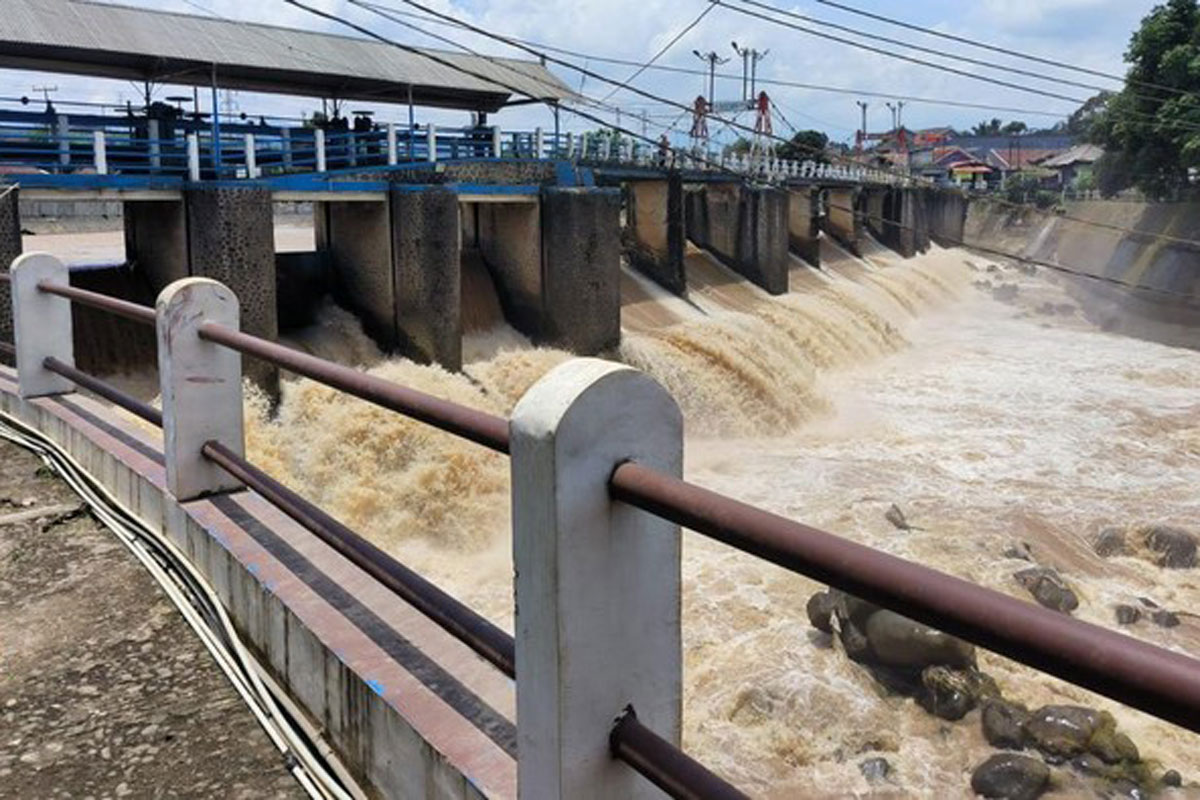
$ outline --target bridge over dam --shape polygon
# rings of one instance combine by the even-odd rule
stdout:
[[[242,180],[166,182],[151,175],[26,175],[0,202],[4,230],[1,257],[20,254],[21,200],[123,203],[127,273],[121,284],[143,301],[182,277],[217,278],[239,293],[245,329],[272,340],[279,333],[280,317],[302,317],[326,291],[357,315],[379,347],[454,370],[462,365],[464,282],[488,285],[499,301],[505,321],[535,342],[584,354],[603,353],[620,343],[622,261],[668,291],[686,296],[685,254],[689,241],[772,295],[787,293],[791,253],[818,267],[822,231],[856,255],[869,235],[909,257],[928,248],[930,241],[961,242],[967,202],[957,191],[891,184],[891,178],[812,164],[771,163],[762,176],[749,181],[733,168],[755,170],[747,163],[729,169],[667,168],[641,154],[580,154],[572,159],[530,156],[441,160]],[[313,207],[314,252],[277,254],[272,233],[275,203],[306,202]],[[553,156],[553,147],[534,134],[542,155]]]

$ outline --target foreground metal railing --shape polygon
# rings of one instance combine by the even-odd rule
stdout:
[[[618,460],[603,480],[611,502],[638,509],[897,612],[1035,668],[1200,733],[1200,661],[990,590],[742,503],[635,460]],[[516,681],[519,700],[523,689],[517,669],[516,640],[251,464],[235,446],[209,439],[197,444],[201,457],[255,491]],[[517,423],[419,392],[238,331],[227,323],[193,318],[190,337],[267,362],[433,426],[529,464],[523,451],[514,452],[513,432]],[[732,798],[745,796],[642,723],[631,706],[610,711],[618,719],[609,732],[610,753],[675,798]],[[159,326],[161,352],[165,327],[181,342],[183,334],[151,309],[67,286],[64,269],[24,281],[41,292]],[[52,373],[95,392],[154,424],[181,424],[52,355],[35,362]],[[34,337],[15,306],[19,380],[33,370],[21,360],[29,357],[21,336]],[[169,286],[158,303],[161,309],[180,295]],[[30,292],[14,285],[14,306]],[[205,290],[226,289],[210,282],[203,282]],[[57,269],[40,257],[43,270]]]

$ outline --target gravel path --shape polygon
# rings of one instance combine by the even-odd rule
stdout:
[[[266,737],[176,610],[126,549],[86,512],[66,484],[41,469],[38,458],[6,442],[0,442],[0,798],[301,798],[305,796]]]

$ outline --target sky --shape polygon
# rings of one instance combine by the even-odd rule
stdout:
[[[741,65],[730,42],[769,52],[758,68],[760,78],[851,90],[846,93],[764,84],[778,111],[773,120],[776,135],[790,135],[793,129],[818,128],[837,141],[851,141],[862,117],[856,100],[868,102],[868,129],[881,132],[892,127],[887,97],[869,97],[860,92],[931,99],[906,101],[902,123],[913,129],[948,125],[964,129],[985,118],[1021,119],[1033,127],[1051,126],[1078,104],[995,85],[862,50],[738,13],[739,0],[724,0],[660,57],[656,64],[693,69],[706,69],[693,51],[712,52],[733,59],[718,69],[734,79],[717,78],[716,100],[738,100],[741,95]],[[1124,74],[1123,53],[1140,19],[1155,5],[1154,0],[893,0],[837,0],[846,5],[983,42],[1114,75]],[[493,31],[594,56],[646,61],[709,7],[709,0],[463,0],[417,0],[421,3]],[[939,57],[873,41],[874,46],[1081,100],[1095,93],[1095,89],[1064,85],[1052,79],[1063,78],[1099,88],[1120,88],[1117,81],[1012,58],[862,18],[814,0],[758,0],[809,17],[933,48]],[[347,34],[351,31],[278,0],[124,0],[129,5]],[[0,97],[28,95],[34,86],[57,85],[56,99],[113,103],[140,99],[128,82],[0,70]],[[596,114],[619,123],[656,139],[666,129],[677,142],[686,141],[690,120],[679,109],[621,89]],[[428,47],[450,47],[341,0],[306,0],[316,7],[342,15],[396,40]],[[687,106],[708,88],[706,77],[647,70],[633,82],[637,88]],[[250,115],[297,117],[320,107],[319,100],[238,93],[233,100]],[[508,109],[492,119],[503,128],[553,127],[553,117],[546,108]],[[422,26],[486,54],[530,57],[501,44],[458,30],[430,24]],[[606,97],[614,86],[551,63],[551,68],[572,88],[597,101]],[[1009,74],[944,58],[948,53],[1026,69],[1045,79]],[[563,57],[620,82],[628,78],[634,68]],[[456,125],[467,123],[465,112],[419,111],[417,119]],[[594,130],[595,123],[563,112],[562,130]],[[406,108],[375,106],[378,120],[406,120]],[[737,134],[714,120],[709,129],[719,141]],[[157,87],[156,98],[181,93],[176,87]],[[942,99],[978,104],[987,108],[948,106]],[[749,111],[736,117],[739,124],[754,125]],[[412,12],[401,0],[376,0]],[[845,38],[862,40],[844,32],[815,28]]]

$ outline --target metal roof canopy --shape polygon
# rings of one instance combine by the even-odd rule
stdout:
[[[441,59],[497,81],[493,84],[411,52],[366,39],[80,0],[3,0],[0,18],[0,67],[199,86],[212,85],[214,68],[219,88],[386,103],[408,103],[410,86],[414,105],[494,112],[506,105],[513,92],[500,83],[520,89],[519,99],[566,100],[575,95],[541,63],[511,59],[493,59],[438,50],[425,50]]]

